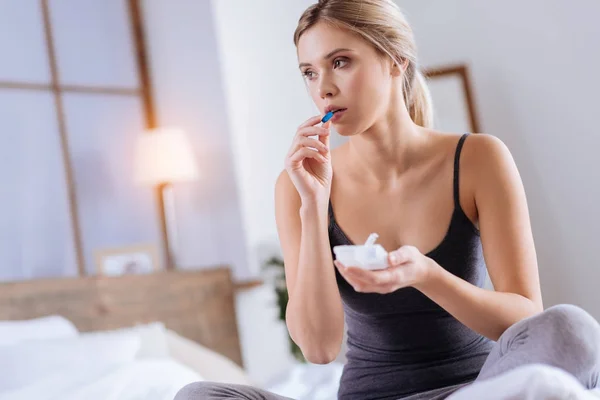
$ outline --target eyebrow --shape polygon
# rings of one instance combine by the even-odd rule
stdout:
[[[351,49],[345,48],[337,48],[326,55],[323,59],[326,60],[332,57],[336,54],[343,51],[352,51]],[[300,63],[299,65],[299,69],[300,68],[307,66],[311,66],[311,64],[309,63]]]

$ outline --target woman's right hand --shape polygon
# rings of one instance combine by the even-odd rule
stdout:
[[[329,147],[330,123],[329,121],[320,127],[315,125],[321,121],[322,116],[316,116],[311,118],[299,126],[285,161],[285,168],[302,200],[328,199],[330,194],[332,175],[332,171],[331,156]],[[318,139],[308,137],[318,135]]]

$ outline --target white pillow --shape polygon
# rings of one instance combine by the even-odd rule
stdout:
[[[171,357],[180,363],[195,371],[199,375],[207,381],[255,386],[257,385],[242,368],[229,359],[222,355],[203,346],[198,343],[179,335],[173,331],[167,329],[167,341]]]
[[[27,320],[5,321],[0,321],[0,346],[11,345],[22,341],[36,339],[42,339],[63,338],[76,337],[78,333],[77,329],[72,322],[61,316],[55,315]]]
[[[301,363],[295,362],[293,366],[287,370],[283,375],[273,379],[264,386],[268,391],[286,398],[318,400],[323,399],[333,399],[337,398],[337,394],[344,365],[337,362],[322,365],[306,363]]]
[[[90,367],[99,368],[108,368],[132,361],[140,347],[139,335],[132,333],[125,333],[120,335],[102,336],[94,336],[41,340],[32,340],[15,344],[11,346],[0,346],[0,391],[16,389],[36,382],[51,375],[59,376],[73,370],[86,369]]]
[[[140,347],[135,357],[136,359],[159,358],[169,358],[169,352],[167,342],[165,325],[161,322],[153,322],[153,323],[137,325],[136,326],[104,331],[83,332],[79,335],[82,337],[108,337],[121,335],[131,333],[139,336],[140,340]]]

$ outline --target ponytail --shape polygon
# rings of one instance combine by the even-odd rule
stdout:
[[[413,74],[412,84],[408,85],[405,85],[405,101],[411,118],[414,123],[420,126],[427,128],[433,127],[433,107],[430,92],[425,77],[416,67]],[[410,79],[407,73],[405,79]]]

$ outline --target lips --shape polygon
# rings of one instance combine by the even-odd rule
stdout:
[[[331,122],[334,123],[335,123],[341,119],[345,114],[346,109],[344,107],[343,109],[339,109],[338,111],[334,113],[333,117],[331,118]]]
[[[346,108],[340,106],[334,105],[330,105],[326,107],[324,111],[326,113],[333,111],[334,113],[342,110],[346,110]]]

